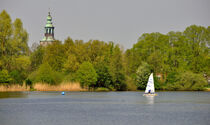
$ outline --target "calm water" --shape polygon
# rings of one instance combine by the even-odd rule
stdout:
[[[17,92],[15,93],[0,93],[0,125],[210,125],[210,92],[158,92],[158,96],[154,97],[154,98],[142,96],[143,92],[68,92],[63,97],[60,92]]]

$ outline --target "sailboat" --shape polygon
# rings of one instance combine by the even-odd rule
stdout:
[[[145,96],[157,96],[157,94],[155,94],[155,90],[154,83],[153,73],[151,73],[151,75],[149,77],[148,81],[144,95]]]

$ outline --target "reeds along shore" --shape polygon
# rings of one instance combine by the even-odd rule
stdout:
[[[15,91],[13,92],[18,91],[91,91],[89,90],[81,87],[80,84],[81,83],[76,83],[64,82],[66,83],[62,83],[57,85],[50,85],[46,83],[36,83],[34,84],[32,89],[30,89],[30,86],[26,86],[25,82],[23,85],[16,84],[8,85],[7,86],[5,85],[0,85],[0,92],[10,92]],[[203,91],[209,91],[210,93],[210,88],[207,88]],[[101,90],[99,90],[103,88],[99,88],[99,89],[94,90],[97,91],[101,91]],[[106,89],[106,91],[111,91],[107,89]],[[102,92],[103,91],[105,90],[102,90]],[[135,91],[137,90],[132,90]]]
[[[35,83],[33,86],[33,90],[36,91],[88,91],[85,89],[81,88],[79,83],[63,83],[56,85],[50,85],[46,83]],[[3,85],[0,85],[0,90],[1,92],[8,91],[29,91],[31,90],[29,86],[26,86],[26,84],[21,85],[15,84],[7,86]]]

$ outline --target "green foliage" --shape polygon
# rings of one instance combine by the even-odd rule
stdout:
[[[9,73],[9,74],[11,78],[12,78],[11,83],[20,83],[18,84],[22,83],[24,78],[22,77],[24,77],[21,73],[21,72],[17,70],[14,70]]]
[[[29,79],[27,79],[25,80],[26,86],[29,86],[31,90],[33,89],[33,85],[31,80]]]
[[[63,81],[66,82],[76,82],[77,80],[76,73],[70,73],[66,75],[65,76]]]
[[[35,49],[34,52],[30,55],[31,65],[32,70],[34,70],[38,68],[40,64],[44,63],[43,62],[43,58],[45,51],[45,50],[42,46],[38,46],[40,47],[37,47],[36,51]]]
[[[95,83],[96,85],[97,78],[97,74],[92,64],[88,62],[83,62],[80,66],[76,73],[77,80],[79,81],[82,87],[87,87],[91,88],[94,87]]]
[[[153,75],[154,79],[154,84],[155,82],[154,87],[155,85],[155,90],[159,90],[163,89],[163,84],[165,83],[161,82],[161,81],[158,77],[154,76]]]
[[[208,85],[206,80],[201,74],[197,74],[187,71],[189,72],[185,72],[178,76],[178,81],[176,83],[178,87],[179,85],[179,90],[204,90],[204,87]]]
[[[23,25],[21,20],[18,18],[14,21],[13,25],[14,29],[13,30],[13,37],[10,44],[11,50],[10,49],[10,54],[15,55],[28,55],[29,53],[29,48],[27,43],[28,41],[28,34],[24,28],[23,30]]]
[[[8,47],[8,43],[11,39],[12,32],[12,28],[11,19],[8,13],[4,10],[0,13],[0,47],[1,45],[0,49],[1,47],[0,52],[0,57],[5,56],[6,56],[7,53],[6,50]]]
[[[107,88],[101,87],[98,88],[94,91],[101,92],[106,92],[111,91]]]
[[[67,73],[69,73],[76,72],[78,69],[80,64],[79,63],[77,60],[76,56],[73,54],[69,54],[68,58],[67,59],[64,64],[63,71]]]
[[[136,71],[138,67],[142,62],[146,62],[151,68],[154,74],[166,74],[167,79],[163,79],[159,80],[155,78],[156,79],[155,84],[157,84],[156,88],[165,89],[179,90],[181,88],[177,81],[179,76],[183,75],[183,71],[190,71],[197,74],[205,74],[209,76],[210,67],[209,64],[209,47],[208,47],[210,35],[209,29],[201,26],[192,25],[186,28],[185,32],[175,32],[171,31],[166,35],[158,33],[148,33],[144,34],[139,38],[137,43],[132,48],[127,50],[125,54],[126,74],[136,80]],[[140,86],[140,88],[144,89],[144,86]],[[144,81],[144,78],[138,79]],[[190,89],[195,89],[191,87]]]
[[[35,71],[31,74],[30,75],[28,78],[34,82],[39,82],[53,84],[57,84],[62,82],[63,76],[62,74],[53,70],[48,63],[43,63],[45,64],[41,64],[37,71]]]
[[[43,58],[43,62],[47,62],[52,68],[53,70],[61,72],[62,71],[66,56],[65,56],[63,44],[62,46],[61,41],[54,41],[54,43],[50,45],[49,44],[46,48],[46,51]]]
[[[12,80],[9,75],[7,70],[0,70],[0,83],[7,84]]]
[[[176,72],[170,72],[167,76],[166,80],[166,84],[170,84],[175,83],[178,81],[177,77],[178,73]]]
[[[149,76],[151,73],[151,69],[149,65],[147,63],[143,62],[142,63],[137,70],[136,75],[136,79],[135,77],[137,87],[138,89],[143,90],[146,88],[147,83]]]
[[[205,86],[209,85],[208,84],[207,81],[201,74],[197,74],[190,71],[185,71],[187,72],[173,72],[169,74],[168,73],[166,84],[166,88],[164,89],[171,90],[204,90]]]
[[[136,91],[137,89],[137,85],[135,84],[135,80],[128,76],[126,76],[126,82],[127,90],[130,91]]]
[[[20,19],[16,18],[13,24],[12,21],[8,13],[4,10],[3,10],[0,15],[0,62],[0,69],[6,69],[11,78],[10,82],[13,83],[17,83],[21,84],[27,77],[29,73],[30,65],[31,62],[28,56],[29,54],[29,48],[27,43],[28,41],[28,34],[24,28],[23,27],[22,21]]]
[[[122,62],[123,61],[122,58],[122,52],[119,47],[119,45],[114,46],[116,47],[113,46],[111,53],[110,64],[109,72],[111,76],[114,88],[117,90],[126,90],[127,87],[125,81],[125,73],[124,68]]]
[[[96,85],[94,86],[99,87],[104,87],[108,88],[113,86],[112,81],[111,75],[110,75],[109,71],[109,67],[107,63],[106,62],[102,56],[101,58],[97,58],[95,61],[95,67],[94,65],[97,75],[98,75]]]

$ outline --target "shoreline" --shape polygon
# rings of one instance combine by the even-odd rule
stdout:
[[[0,85],[0,92],[10,92],[27,91],[87,91],[86,89],[82,88],[81,88],[79,83],[63,82],[63,83],[56,85],[50,85],[46,83],[37,83],[33,84],[33,87],[27,86],[25,83],[22,85],[15,84],[6,86],[7,85]]]
[[[99,91],[95,90],[97,91],[82,90],[41,90],[43,91],[37,90],[14,90],[10,91],[10,90],[8,91],[0,91],[0,93],[3,92],[63,92],[61,91],[70,92],[144,92],[144,90],[138,90],[134,91],[132,90],[130,91],[131,90],[119,91],[111,91],[113,90],[107,91]],[[200,90],[202,91],[198,90],[159,90],[157,91],[156,92],[156,93],[161,92],[210,92],[210,90]]]
[[[7,85],[0,85],[0,92],[16,92],[33,91],[47,91],[45,92],[54,91],[64,91],[81,92],[116,92],[115,90],[110,90],[106,88],[97,88],[94,90],[89,90],[81,87],[79,83],[63,82],[63,83],[56,85],[50,85],[46,83],[35,83],[31,89],[30,86],[26,86],[25,82],[23,85],[16,84],[5,86]],[[187,92],[192,91],[199,91],[210,92],[210,88],[206,88],[203,90],[156,90],[156,92],[161,92],[180,91],[178,92],[185,91]],[[123,91],[118,91],[117,92],[128,92],[131,91],[140,92],[144,92],[144,90],[127,90]]]

